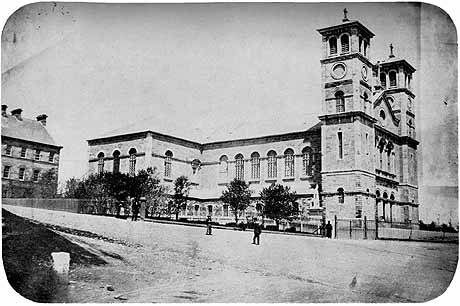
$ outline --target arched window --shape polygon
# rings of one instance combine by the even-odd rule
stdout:
[[[362,47],[363,43],[363,40],[361,36],[359,36],[359,52],[362,53],[362,49],[363,45]]]
[[[120,168],[120,151],[117,150],[113,152],[113,173],[118,173]]]
[[[132,148],[133,149],[130,149],[128,153],[129,153],[129,175],[135,175],[136,167],[136,153],[137,153],[136,149]]]
[[[346,35],[342,35],[340,41],[341,39],[341,53],[348,53],[349,51],[349,36],[345,34]]]
[[[344,94],[342,91],[338,91],[335,93],[336,105],[336,112],[345,112],[345,101]]]
[[[396,87],[397,85],[397,75],[395,71],[391,71],[389,74],[390,87]]]
[[[196,204],[194,207],[194,215],[197,216],[199,215],[199,205]]]
[[[380,83],[381,85],[385,90],[386,86],[386,74],[384,73],[380,73]]]
[[[164,169],[164,176],[170,178],[172,174],[172,161],[173,153],[169,150],[165,152]]]
[[[285,159],[285,177],[294,177],[294,152],[292,149],[288,148],[289,149],[286,149],[284,153]]]
[[[98,173],[103,173],[104,171],[104,153],[102,152],[100,152],[97,157],[98,157]]]
[[[382,121],[385,121],[386,117],[385,112],[384,110],[380,110],[379,115]]]
[[[376,190],[376,197],[379,198],[380,198],[381,195],[379,190]]]
[[[228,169],[228,157],[225,155],[224,155],[220,157],[219,162],[219,172],[221,179],[225,180],[227,179]]]
[[[367,57],[367,53],[368,45],[367,40],[364,40],[363,43],[363,52],[365,57]]]
[[[340,204],[344,204],[344,189],[342,188],[338,188],[337,193],[338,191],[338,203]]]
[[[341,159],[343,158],[343,136],[341,131],[340,130],[337,134],[338,138],[338,158]]]
[[[223,205],[223,215],[224,217],[228,217],[229,215],[229,205],[225,205],[227,204]]]
[[[368,94],[365,92],[364,92],[362,97],[363,99],[363,104],[364,110],[365,112],[367,108],[368,98]]]
[[[393,152],[392,155],[392,173],[396,174],[396,166],[395,161],[396,163],[395,156],[395,152]]]
[[[235,174],[236,179],[240,180],[244,180],[244,158],[242,154],[237,154],[235,157]]]
[[[268,178],[276,178],[277,176],[277,155],[275,151],[271,150],[272,151],[269,151],[267,155],[268,157]]]
[[[335,37],[331,37],[329,40],[329,47],[330,55],[335,55],[337,52],[337,39]]]
[[[395,200],[395,197],[393,193],[390,195],[390,200],[393,201]]]
[[[309,147],[305,147],[302,151],[302,174],[306,176],[312,176],[312,149]]]
[[[379,150],[379,168],[382,169],[383,169],[383,147],[380,147]]]
[[[260,157],[259,153],[255,152],[254,151],[251,155],[251,178],[254,179],[259,179],[260,177]]]

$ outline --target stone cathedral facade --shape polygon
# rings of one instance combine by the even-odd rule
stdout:
[[[165,131],[153,122],[140,122],[100,137],[88,140],[89,150],[89,172],[118,171],[133,173],[142,168],[157,167],[164,183],[172,186],[174,178],[185,174],[193,184],[188,204],[181,213],[182,217],[194,218],[209,215],[222,222],[231,221],[232,217],[228,207],[219,202],[219,198],[227,183],[234,178],[242,179],[249,183],[253,194],[253,204],[246,213],[252,216],[260,213],[259,192],[273,182],[289,186],[297,193],[302,214],[307,215],[325,216],[328,221],[337,218],[377,218],[387,221],[418,223],[417,149],[418,143],[415,133],[415,97],[411,85],[414,69],[406,60],[394,57],[391,45],[389,58],[374,63],[369,60],[374,33],[358,21],[349,21],[345,14],[342,23],[318,30],[322,40],[321,76],[322,112],[310,126],[290,131],[283,131],[262,135],[241,135],[236,131],[232,131],[232,136],[222,137],[199,134],[183,136],[180,130]]]

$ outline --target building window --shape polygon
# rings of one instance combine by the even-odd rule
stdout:
[[[117,150],[113,152],[113,173],[119,173],[120,169],[120,152]]]
[[[359,52],[362,53],[362,48],[363,40],[361,36],[359,36]]]
[[[38,182],[39,180],[39,170],[34,170],[33,173],[33,182]]]
[[[380,76],[380,83],[381,85],[385,90],[386,86],[386,75],[385,73],[381,73]]]
[[[285,177],[294,177],[294,151],[291,149],[286,149],[284,153],[285,157]]]
[[[244,158],[242,154],[238,154],[235,158],[235,179],[243,181],[244,179]]]
[[[267,157],[268,155],[268,178],[276,178],[277,176],[277,156],[276,152],[272,150],[273,151],[268,152]]]
[[[34,159],[36,160],[40,160],[40,155],[41,151],[37,149],[36,151],[35,149]]]
[[[11,167],[12,166],[4,166],[3,173],[3,178],[9,178]]]
[[[195,205],[194,208],[194,215],[197,216],[199,215],[199,205]]]
[[[341,159],[343,158],[343,143],[342,132],[338,132],[337,134],[338,136],[338,158]]]
[[[397,85],[397,75],[395,71],[391,71],[389,74],[390,87],[396,87]]]
[[[365,112],[367,109],[368,98],[368,94],[365,92],[364,92],[362,97],[363,99],[363,106]]]
[[[54,162],[54,158],[55,154],[54,152],[50,152],[49,154],[48,161],[50,162]]]
[[[307,147],[302,150],[302,174],[306,176],[312,176],[313,172],[312,174],[312,149],[309,147]]]
[[[345,102],[344,93],[341,91],[339,91],[335,93],[336,105],[336,112],[345,112]]]
[[[355,201],[355,218],[360,218],[358,219],[362,218],[362,200],[360,198],[356,198]]]
[[[213,210],[213,209],[212,205],[208,205],[208,216],[212,216]]]
[[[25,158],[26,156],[26,151],[28,150],[24,147],[21,148],[20,157]]]
[[[340,204],[344,204],[344,189],[342,188],[338,188],[337,193],[338,191],[338,203]]]
[[[18,176],[19,180],[24,180],[25,176],[25,168],[20,168],[19,170],[19,174]]]
[[[369,155],[369,140],[368,133],[366,133],[365,136],[365,151],[366,155]]]
[[[171,177],[172,173],[172,160],[173,154],[172,152],[168,150],[165,154],[164,167],[164,176],[167,177]]]
[[[134,176],[136,172],[136,153],[137,153],[136,149],[132,148],[131,148],[128,153],[129,155],[129,175]]]
[[[229,206],[227,205],[223,205],[223,215],[224,217],[228,217],[229,215]]]
[[[5,154],[10,156],[12,151],[12,146],[10,145],[6,145]]]
[[[255,152],[251,154],[251,179],[259,179],[260,177],[260,157],[259,153]]]
[[[383,148],[380,148],[379,151],[379,168],[382,169],[383,169]]]
[[[363,48],[364,56],[367,57],[367,53],[368,45],[367,40],[364,40],[363,44]]]
[[[341,52],[344,53],[348,53],[349,51],[349,39],[348,35],[342,35],[341,38]]]
[[[387,171],[390,172],[391,170],[391,153],[389,150],[387,153]]]
[[[396,171],[396,166],[395,162],[396,162],[395,156],[395,152],[393,152],[392,155],[392,173],[394,173],[395,175]]]
[[[337,39],[335,37],[331,37],[329,40],[329,45],[330,55],[335,55],[337,52]]]
[[[227,180],[228,170],[228,157],[225,155],[224,155],[220,157],[219,162],[219,170],[220,178],[222,181],[226,181]]]
[[[103,173],[104,171],[104,153],[102,152],[100,152],[97,157],[98,159],[98,173]]]

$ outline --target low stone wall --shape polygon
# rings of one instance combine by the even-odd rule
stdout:
[[[63,211],[75,213],[81,213],[84,207],[86,207],[94,202],[94,200],[74,199],[52,199],[30,198],[2,198],[2,204],[5,205],[28,207],[60,211]]]

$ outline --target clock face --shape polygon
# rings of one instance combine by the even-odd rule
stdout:
[[[367,82],[368,78],[368,70],[366,66],[363,66],[361,72],[363,80]]]
[[[331,74],[332,78],[337,79],[341,79],[346,75],[347,69],[346,65],[343,63],[336,63],[331,69]]]

